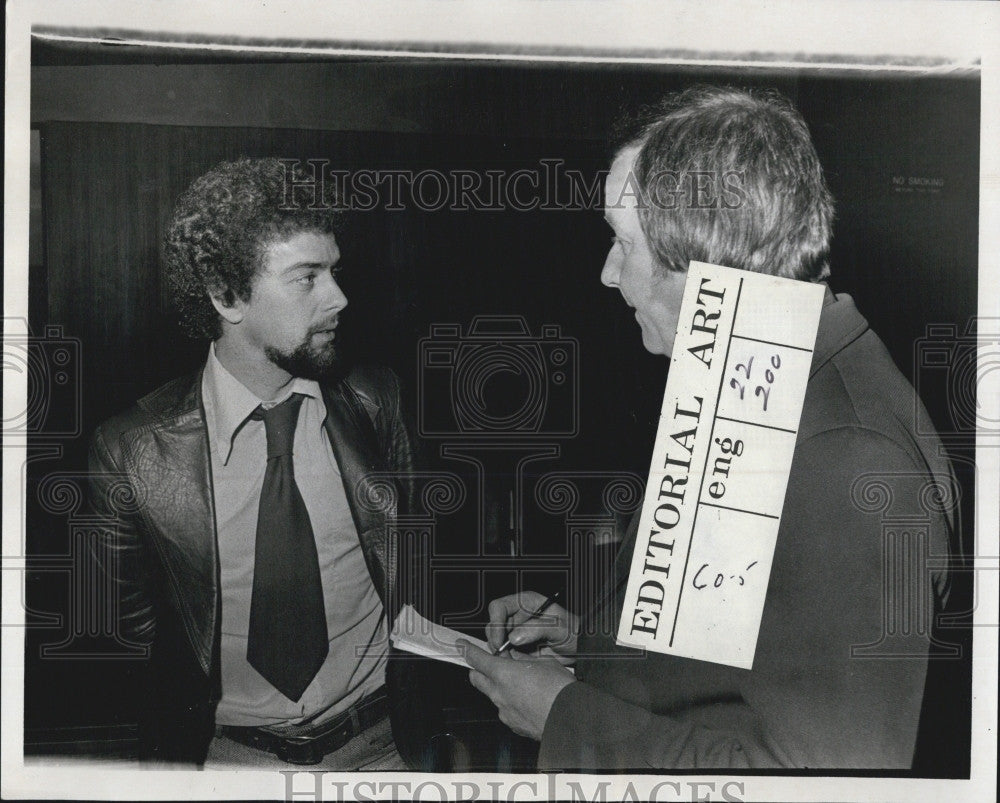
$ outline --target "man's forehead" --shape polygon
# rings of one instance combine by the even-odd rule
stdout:
[[[621,217],[621,213],[626,209],[636,207],[638,199],[638,187],[633,171],[635,157],[639,151],[639,147],[630,147],[620,151],[613,161],[605,183],[605,217],[609,223]]]
[[[276,238],[264,247],[265,262],[279,267],[297,262],[325,262],[336,261],[341,254],[334,234],[314,231],[300,231],[284,237]]]

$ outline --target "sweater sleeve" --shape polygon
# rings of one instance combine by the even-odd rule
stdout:
[[[651,677],[649,656],[636,660],[632,688],[597,688],[582,680],[564,688],[554,702],[542,737],[539,764],[542,769],[742,768],[792,767],[909,768],[912,760],[925,677],[934,594],[943,584],[918,565],[903,578],[904,594],[887,584],[902,543],[885,524],[894,514],[909,515],[908,547],[931,554],[947,550],[947,530],[942,517],[925,511],[923,524],[915,526],[919,492],[929,479],[905,452],[879,433],[857,427],[845,427],[812,436],[797,448],[780,527],[753,669],[737,670],[739,698],[713,696],[703,682],[697,695],[677,695],[677,705],[659,705],[663,689],[696,688],[693,675],[706,672],[704,662],[681,661],[664,664],[674,676]],[[856,484],[870,477],[882,484],[895,509],[875,511],[860,501]]]
[[[752,713],[746,705],[725,706],[729,711],[729,722],[719,729],[697,724],[675,716],[654,714],[642,706],[627,702],[606,691],[584,682],[577,681],[565,687],[556,698],[547,720],[541,742],[538,761],[539,770],[576,769],[634,770],[672,768],[736,768],[781,766],[781,762],[768,751],[763,739],[753,733]],[[737,723],[745,727],[743,733]]]

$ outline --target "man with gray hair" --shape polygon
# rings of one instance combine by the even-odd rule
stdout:
[[[539,768],[640,770],[769,767],[909,768],[912,762],[927,669],[930,619],[946,600],[949,579],[942,569],[915,583],[904,614],[916,623],[903,660],[888,649],[877,657],[852,658],[852,649],[892,637],[883,630],[889,596],[881,521],[852,500],[852,485],[865,474],[883,478],[895,500],[913,499],[927,486],[946,494],[955,482],[937,437],[915,435],[932,430],[922,405],[848,295],[834,295],[827,287],[796,444],[752,671],[618,646],[615,639],[638,526],[637,514],[619,552],[611,586],[582,617],[554,604],[543,623],[525,624],[544,597],[531,591],[492,601],[488,637],[494,649],[508,639],[515,648],[549,647],[560,660],[515,651],[494,656],[468,646],[471,682],[497,704],[502,719],[515,730],[540,741]],[[669,97],[654,118],[617,148],[606,183],[605,216],[615,235],[600,278],[633,308],[648,352],[671,355],[688,265],[693,260],[813,282],[827,279],[833,205],[806,123],[794,107],[779,94],[702,86]],[[942,506],[930,516],[927,553],[946,556],[953,534],[951,514]],[[575,661],[575,676],[562,665]]]

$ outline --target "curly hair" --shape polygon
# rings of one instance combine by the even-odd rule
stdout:
[[[639,210],[640,224],[662,268],[668,271],[686,271],[690,260],[695,260],[814,282],[829,277],[829,253],[834,207],[806,122],[790,101],[775,90],[749,91],[728,87],[698,86],[667,96],[652,116],[647,109],[642,130],[619,129],[618,153],[630,147],[639,147],[632,169],[644,201]],[[728,176],[740,202],[728,207],[664,203],[670,195],[659,197],[665,180],[679,175]]]
[[[253,276],[262,268],[266,246],[305,230],[334,235],[341,231],[343,214],[331,182],[325,182],[319,174],[309,178],[294,159],[242,158],[222,163],[194,181],[178,200],[165,236],[164,253],[167,280],[184,329],[191,337],[217,339],[221,333],[221,321],[209,297],[218,296],[227,304],[250,299]]]

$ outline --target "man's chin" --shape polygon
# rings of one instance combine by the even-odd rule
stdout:
[[[642,330],[642,340],[644,348],[651,354],[671,357],[672,343],[668,344],[654,334],[649,333],[644,327]]]
[[[319,381],[326,381],[337,378],[341,373],[343,367],[341,358],[335,346],[331,343],[321,349],[311,348],[306,344],[301,345],[292,352],[282,352],[273,348],[265,349],[266,356],[276,365],[295,377]]]

